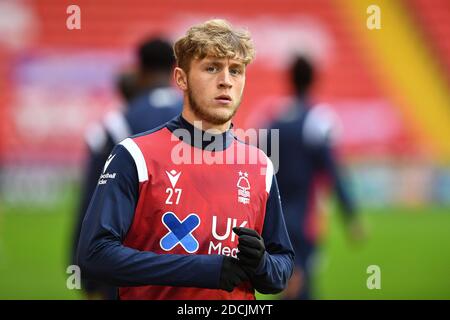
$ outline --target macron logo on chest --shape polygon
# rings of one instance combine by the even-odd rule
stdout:
[[[181,172],[178,172],[178,173],[174,170],[169,171],[171,172],[166,171],[166,173],[171,183],[173,189],[174,187],[175,189],[176,183],[177,183],[179,178],[181,174]]]

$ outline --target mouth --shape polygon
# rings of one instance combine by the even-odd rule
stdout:
[[[230,96],[228,95],[220,95],[216,97],[215,96],[215,100],[220,103],[223,104],[228,104],[232,102],[232,100]]]

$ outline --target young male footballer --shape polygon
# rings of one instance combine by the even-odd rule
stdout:
[[[78,263],[86,276],[119,286],[119,299],[255,299],[255,290],[264,293],[278,293],[284,289],[292,273],[294,254],[286,229],[272,163],[262,151],[238,140],[233,134],[231,121],[240,104],[244,88],[246,67],[254,58],[254,48],[248,32],[234,30],[225,20],[214,19],[191,27],[184,36],[175,43],[174,48],[177,65],[174,71],[175,84],[184,92],[183,111],[178,117],[155,129],[123,140],[114,148],[105,164],[82,226],[78,250]]]

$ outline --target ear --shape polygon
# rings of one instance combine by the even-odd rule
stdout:
[[[178,67],[177,66],[174,70],[174,79],[177,86],[183,91],[187,90],[188,86],[187,83],[187,76],[186,72],[182,69]]]

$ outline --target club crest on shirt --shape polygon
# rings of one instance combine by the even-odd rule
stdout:
[[[238,203],[247,204],[249,204],[250,200],[250,191],[249,191],[251,187],[248,178],[248,173],[246,172],[239,171],[238,174],[239,174],[239,178],[237,183],[238,193]]]

